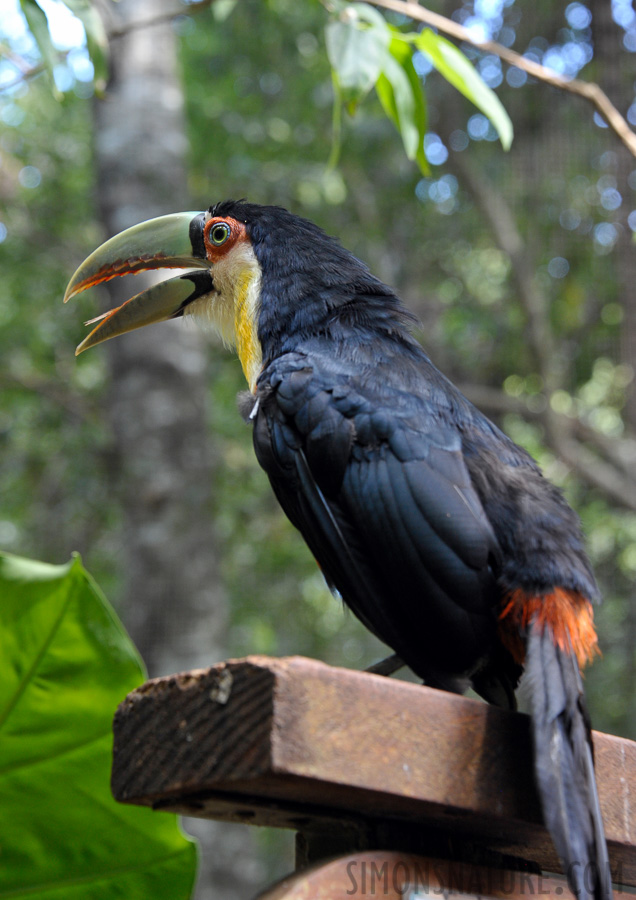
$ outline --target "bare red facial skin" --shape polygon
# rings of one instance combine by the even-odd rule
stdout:
[[[234,247],[237,243],[244,242],[248,240],[245,224],[238,221],[232,218],[214,217],[207,221],[204,228],[203,236],[207,259],[213,262],[221,258]],[[212,236],[221,233],[223,229],[218,226],[225,226],[229,231],[225,240],[221,243],[215,242]]]

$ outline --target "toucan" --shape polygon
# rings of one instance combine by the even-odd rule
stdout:
[[[188,270],[153,286],[88,324],[95,325],[76,352],[150,323],[191,315],[208,320],[237,352],[250,390],[240,406],[252,428],[255,453],[286,515],[303,536],[329,584],[354,614],[429,686],[461,693],[471,687],[488,702],[513,709],[519,676],[525,669],[531,717],[536,780],[544,817],[572,889],[580,900],[609,900],[612,894],[608,856],[595,780],[591,729],[579,670],[598,652],[592,605],[599,593],[585,549],[580,523],[561,491],[543,476],[536,462],[472,405],[434,365],[412,333],[414,319],[392,290],[375,277],[367,266],[316,225],[280,207],[228,200],[203,211],[162,216],[129,228],[100,246],[73,274],[64,300],[114,277],[161,267]]]

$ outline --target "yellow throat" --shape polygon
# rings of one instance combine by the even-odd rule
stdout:
[[[234,302],[234,329],[236,348],[250,390],[254,390],[257,379],[262,367],[262,350],[257,334],[258,301],[260,292],[260,271],[250,268],[242,271],[237,279]]]

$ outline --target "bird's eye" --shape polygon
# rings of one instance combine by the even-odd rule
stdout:
[[[213,225],[208,232],[208,241],[216,246],[220,246],[225,243],[231,234],[231,230],[228,224],[221,222]]]

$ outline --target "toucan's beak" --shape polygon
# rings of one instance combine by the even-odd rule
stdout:
[[[64,302],[82,291],[118,276],[161,268],[186,268],[206,271],[192,271],[160,283],[133,297],[122,305],[85,324],[99,323],[77,347],[76,355],[100,342],[152,323],[178,317],[192,301],[212,292],[214,288],[209,263],[206,258],[203,237],[205,213],[187,212],[152,219],[130,228],[110,239],[93,252],[81,265],[73,276],[66,290]]]

